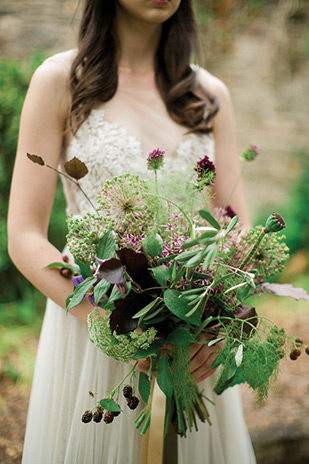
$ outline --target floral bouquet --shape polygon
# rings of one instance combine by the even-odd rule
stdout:
[[[270,215],[264,225],[245,230],[230,207],[216,209],[213,214],[205,206],[205,188],[209,191],[215,176],[215,167],[207,156],[198,162],[194,169],[183,199],[176,201],[159,193],[157,173],[164,163],[164,152],[157,149],[148,156],[148,168],[155,173],[154,186],[136,175],[126,174],[106,181],[98,198],[98,206],[94,208],[94,214],[69,218],[68,246],[77,264],[53,263],[48,267],[58,267],[64,276],[73,276],[74,292],[66,299],[68,311],[88,298],[95,308],[88,318],[90,339],[104,354],[122,362],[131,362],[132,368],[126,377],[104,398],[100,398],[93,409],[85,412],[82,417],[83,422],[95,421],[109,423],[122,412],[118,402],[121,388],[130,409],[135,409],[139,402],[136,392],[136,367],[139,360],[150,359],[149,374],[139,372],[138,387],[140,396],[146,404],[137,417],[135,423],[145,433],[150,422],[154,379],[166,397],[164,432],[166,434],[172,422],[177,432],[185,437],[188,430],[197,429],[198,420],[211,423],[206,405],[207,399],[199,389],[190,370],[190,344],[197,343],[217,347],[213,369],[218,368],[217,380],[214,391],[219,395],[228,388],[237,384],[246,383],[255,391],[260,401],[265,400],[270,386],[276,377],[280,360],[290,354],[291,359],[297,359],[303,346],[309,355],[309,349],[300,339],[287,335],[285,331],[266,318],[257,314],[254,307],[244,304],[249,297],[267,291],[300,299],[309,297],[303,289],[296,289],[289,285],[270,284],[265,281],[282,270],[289,253],[283,235],[277,234],[286,226],[283,218],[277,212]],[[79,181],[89,170],[77,157],[65,164],[66,175],[81,189]],[[251,146],[242,155],[243,165],[257,156],[257,146]],[[35,163],[46,165],[41,156],[27,155]]]

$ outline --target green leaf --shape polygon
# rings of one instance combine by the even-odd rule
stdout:
[[[166,341],[175,345],[179,345],[183,346],[187,345],[191,343],[196,343],[196,341],[185,327],[177,327],[173,332],[169,334]]]
[[[226,233],[230,233],[233,229],[237,223],[239,218],[238,216],[234,216],[231,220],[226,230]]]
[[[197,251],[196,250],[194,251],[186,251],[179,254],[175,259],[176,262],[183,262],[188,260],[192,257],[196,255]]]
[[[155,299],[146,306],[143,308],[133,316],[131,317],[134,319],[138,318],[145,315],[146,314],[154,307],[160,302],[161,298],[158,297]]]
[[[92,272],[90,267],[89,265],[82,262],[75,258],[75,260],[78,266],[79,266],[80,272],[83,278],[86,279],[88,277],[92,276]]]
[[[221,227],[209,210],[205,209],[199,211],[200,216],[213,226],[215,228],[218,230],[221,230]]]
[[[183,265],[186,267],[194,267],[199,265],[204,258],[207,253],[207,249],[203,249],[201,250],[197,250],[196,255],[191,258]]]
[[[144,322],[148,321],[152,319],[160,313],[165,307],[165,305],[162,305],[160,306],[153,312],[149,315],[144,318],[143,320]]]
[[[157,381],[159,386],[162,391],[166,396],[169,400],[172,397],[174,389],[174,386],[173,377],[170,369],[167,355],[166,355],[162,357],[161,357],[158,363],[157,370]]]
[[[174,255],[170,255],[166,257],[161,258],[157,260],[156,260],[159,264],[170,261],[178,256],[177,254],[172,254]]]
[[[99,242],[97,246],[97,257],[100,259],[109,259],[115,256],[115,243],[112,232],[108,230],[103,236]]]
[[[123,296],[117,289],[115,285],[114,286],[108,300],[110,303],[112,302],[120,299],[124,297]],[[129,282],[127,282],[128,291],[127,291],[126,295],[128,295],[131,289],[131,283]]]
[[[158,234],[157,233],[154,235],[150,235],[145,238],[142,243],[142,246],[144,253],[150,256],[157,256],[161,254],[163,250],[164,245],[162,237]]]
[[[151,383],[148,377],[149,376],[142,372],[140,372],[139,377],[139,382],[138,386],[140,395],[142,399],[145,403],[148,403],[149,395],[150,395]]]
[[[98,304],[102,297],[106,294],[109,289],[111,284],[105,280],[103,278],[94,288],[94,295],[95,303]]]
[[[242,302],[247,298],[253,293],[253,289],[248,285],[244,285],[244,286],[238,288],[236,292],[237,300],[238,298],[239,302]]]
[[[122,410],[118,404],[112,399],[107,398],[99,401],[99,403],[102,408],[107,411],[114,412],[122,412]]]
[[[205,270],[208,266],[212,265],[216,257],[218,252],[219,246],[217,243],[212,243],[214,244],[209,245],[207,249],[207,254],[203,263],[203,270]]]
[[[188,241],[183,244],[181,248],[183,249],[190,248],[195,245],[200,244],[205,244],[208,242],[212,242],[214,238],[217,234],[218,233],[217,230],[210,230],[203,233],[203,234],[196,238],[192,240]]]
[[[71,270],[74,273],[78,273],[80,269],[72,265],[59,262],[54,262],[52,263],[51,263],[45,267],[46,269],[49,268],[63,268]]]
[[[73,296],[70,302],[67,307],[68,312],[71,309],[81,303],[85,295],[90,288],[97,279],[95,279],[97,278],[92,276],[87,278],[82,282],[74,289]]]
[[[171,269],[163,265],[162,265],[149,269],[153,272],[155,280],[157,281],[160,286],[166,287],[167,285],[167,281],[170,279],[171,275]]]
[[[164,294],[164,300],[166,305],[171,312],[178,317],[183,320],[199,327],[201,326],[201,321],[200,316],[196,311],[192,316],[188,317],[186,315],[191,309],[188,303],[191,302],[184,297],[180,298],[181,292],[174,290],[167,290]]]
[[[228,355],[231,347],[229,345],[225,345],[225,346],[221,352],[218,355],[214,361],[211,366],[211,369],[214,369],[224,362]]]
[[[243,376],[240,368],[241,367],[237,368],[233,376],[227,380],[223,381],[220,378],[215,387],[214,390],[217,395],[221,395],[227,388],[232,387],[235,385],[243,383],[246,381]]]

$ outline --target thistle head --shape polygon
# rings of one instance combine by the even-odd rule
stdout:
[[[212,183],[215,177],[216,168],[212,161],[211,161],[207,155],[204,158],[197,162],[195,167],[194,169],[196,173],[197,171],[197,187],[200,191],[201,190]]]
[[[268,218],[266,222],[265,227],[267,233],[273,232],[277,232],[285,228],[286,226],[284,219],[278,213],[274,212]]]
[[[148,169],[156,171],[163,167],[164,161],[164,156],[165,152],[164,150],[156,149],[149,153],[147,160]]]
[[[255,160],[260,151],[260,148],[256,145],[254,144],[250,144],[248,148],[241,154],[241,157],[244,161],[249,162]]]

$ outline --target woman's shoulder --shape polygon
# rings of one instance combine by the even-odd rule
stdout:
[[[33,101],[40,100],[42,104],[49,105],[52,107],[57,108],[61,119],[65,119],[71,106],[70,75],[70,67],[75,55],[74,50],[69,50],[69,51],[56,54],[48,58],[37,68],[32,77],[28,92],[28,97]]]
[[[220,99],[225,99],[230,98],[230,93],[228,88],[222,80],[215,76],[205,69],[201,67],[195,65],[193,69],[195,70],[198,81],[207,92],[212,95]]]

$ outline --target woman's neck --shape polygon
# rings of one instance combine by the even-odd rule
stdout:
[[[154,59],[160,39],[162,30],[162,24],[151,24],[135,18],[129,17],[123,13],[121,9],[117,9],[115,21],[117,33],[120,41],[120,48],[121,52],[120,61],[120,65],[128,67],[136,74],[143,74],[148,72],[154,68]]]

